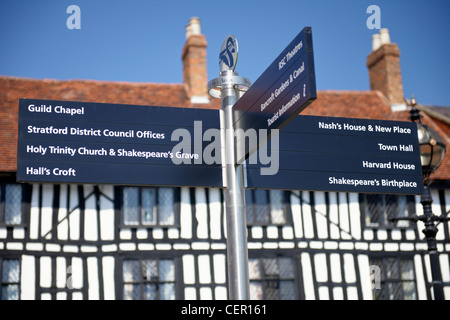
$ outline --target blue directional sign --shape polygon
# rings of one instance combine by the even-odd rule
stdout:
[[[258,146],[246,146],[244,139],[237,139],[237,163],[241,162],[253,152],[269,138],[273,129],[280,129],[294,117],[316,99],[317,95],[315,81],[315,75],[311,28],[305,27],[281,53],[238,101],[233,108],[234,125],[235,129],[250,130],[256,130],[258,134],[267,134],[267,137],[258,139]]]
[[[279,149],[272,148],[270,141],[258,151],[265,153],[266,148],[270,150],[272,162],[278,160],[278,169],[274,175],[261,175],[261,163],[247,163],[247,188],[289,189],[399,194],[423,194],[423,182],[416,124],[411,122],[308,116],[299,115],[286,125],[284,129],[279,131]]]
[[[218,110],[195,109],[149,106],[142,106],[28,99],[19,99],[19,128],[17,180],[30,182],[105,183],[118,184],[223,187],[221,162],[204,163],[203,149],[212,142],[203,141],[203,132],[211,128],[220,128]],[[220,146],[216,149],[220,154]]]

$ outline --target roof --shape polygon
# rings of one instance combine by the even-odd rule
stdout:
[[[199,104],[191,103],[185,84],[138,83],[83,80],[43,80],[23,78],[0,76],[0,155],[0,172],[16,172],[17,155],[18,109],[18,98],[35,98],[47,100],[56,100],[141,105],[165,106],[189,108],[197,108],[220,109],[220,103],[219,99],[213,99],[207,104]],[[392,111],[390,104],[386,97],[379,91],[343,91],[326,90],[318,92],[318,98],[301,113],[308,115],[404,121],[409,121],[409,110],[399,111]],[[438,119],[427,113],[422,112],[423,117],[422,122],[428,125],[437,131],[448,145],[450,143],[450,124]],[[436,180],[450,180],[450,154],[447,154],[443,162],[432,178]]]
[[[418,105],[417,108],[422,111],[428,115],[433,118],[434,121],[441,129],[446,135],[448,138],[450,135],[450,107],[428,106]]]

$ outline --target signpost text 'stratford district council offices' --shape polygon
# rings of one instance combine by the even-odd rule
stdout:
[[[211,128],[220,128],[219,112],[215,110],[126,105],[26,99],[20,99],[19,106],[18,181],[32,181],[78,183],[101,183],[146,185],[223,187],[221,167],[220,163],[206,164],[202,161],[201,154],[206,142],[201,141],[185,141],[180,139],[183,145],[177,152],[174,147],[180,143],[177,139],[171,140],[175,130],[186,130],[190,137],[195,137],[196,131]],[[196,121],[202,124],[202,128],[194,128]],[[176,164],[174,158],[180,163]]]

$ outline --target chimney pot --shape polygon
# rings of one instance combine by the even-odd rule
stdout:
[[[384,28],[380,30],[380,35],[381,45],[387,44],[391,43],[390,38],[389,30],[386,28]]]
[[[373,34],[372,37],[372,51],[376,51],[381,45],[381,41],[380,34]]]
[[[186,39],[187,39],[192,35],[200,35],[201,33],[200,19],[197,17],[192,17],[189,22],[189,23],[186,27]]]

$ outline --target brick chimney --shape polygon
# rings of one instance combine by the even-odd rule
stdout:
[[[370,86],[372,90],[380,90],[389,100],[393,109],[405,105],[400,64],[400,51],[397,44],[391,43],[388,29],[381,29],[379,34],[374,34],[372,37],[372,51],[367,58],[367,66],[369,70]]]
[[[191,99],[191,103],[210,103],[207,88],[207,64],[206,55],[207,42],[205,36],[201,34],[200,22],[199,18],[194,17],[190,19],[189,23],[186,27],[186,42],[183,48],[182,54],[183,66],[183,81],[187,86]]]

